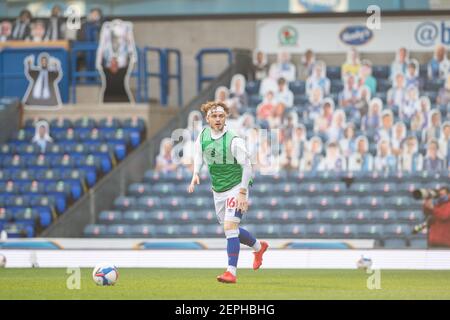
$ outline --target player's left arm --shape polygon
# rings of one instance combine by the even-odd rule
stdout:
[[[245,145],[245,142],[242,138],[236,137],[232,141],[231,148],[233,156],[242,167],[243,168],[242,179],[239,191],[237,198],[237,209],[244,213],[248,210],[248,188],[250,180],[252,176],[252,168],[250,156]]]

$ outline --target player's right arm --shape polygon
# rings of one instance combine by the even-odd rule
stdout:
[[[198,135],[196,142],[195,140],[194,149],[194,163],[193,176],[190,184],[188,187],[188,192],[190,193],[194,192],[196,184],[197,186],[200,182],[199,173],[203,163],[203,160],[201,147],[200,136],[202,135]]]

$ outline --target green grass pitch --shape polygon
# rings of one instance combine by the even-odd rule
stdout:
[[[166,299],[206,299],[229,300],[242,299],[284,299],[450,299],[450,271],[427,271],[381,270],[381,289],[368,290],[366,281],[371,275],[362,270],[310,270],[262,269],[256,272],[248,269],[239,269],[238,274],[238,283],[233,285],[218,283],[215,277],[224,270],[220,269],[119,269],[119,280],[115,286],[107,287],[97,286],[91,278],[92,269],[81,269],[81,288],[77,290],[69,290],[66,286],[68,275],[65,269],[0,269],[0,299]]]

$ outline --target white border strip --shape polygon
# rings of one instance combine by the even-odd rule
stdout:
[[[101,262],[110,263],[122,268],[225,268],[227,261],[226,250],[33,250],[0,250],[0,254],[6,255],[7,267],[16,268],[24,268],[31,267],[31,258],[34,254],[40,267],[52,268],[79,267],[92,267]],[[373,269],[404,269],[427,270],[450,270],[450,250],[315,250],[285,250],[269,249],[264,257],[263,268],[298,269],[355,269],[357,260],[363,255],[373,260]],[[239,259],[239,268],[252,268],[253,255],[250,250],[242,250]]]

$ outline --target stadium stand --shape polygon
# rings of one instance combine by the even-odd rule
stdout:
[[[279,129],[280,135],[272,134],[264,141],[258,141],[252,150],[257,157],[255,184],[251,191],[251,213],[242,221],[260,237],[277,238],[376,239],[378,246],[420,248],[427,234],[412,235],[411,228],[421,220],[421,204],[410,199],[409,193],[419,186],[436,187],[449,179],[450,154],[448,150],[450,142],[450,72],[444,75],[435,72],[435,64],[425,61],[419,62],[408,55],[399,59],[401,48],[392,64],[374,64],[366,59],[360,59],[357,49],[350,49],[343,65],[328,65],[323,61],[313,61],[306,72],[299,70],[289,55],[281,52],[276,59],[267,57],[249,67],[250,74],[234,74],[228,87],[217,87],[216,99],[227,103],[233,111],[228,125],[243,137],[255,137],[263,129]],[[110,117],[99,120],[85,116],[75,120],[60,118],[49,119],[50,135],[54,141],[43,152],[32,140],[37,120],[28,120],[0,149],[0,230],[6,230],[9,237],[35,236],[50,225],[143,141],[146,129],[143,119],[132,118],[125,120]],[[194,195],[188,195],[185,190],[191,176],[188,165],[173,162],[171,144],[166,154],[156,159],[155,170],[146,171],[142,181],[129,184],[126,194],[117,197],[109,210],[98,212],[96,223],[85,226],[84,236],[92,237],[223,237],[221,229],[217,226],[207,177],[203,171],[202,184]],[[101,10],[92,9],[78,34],[68,35],[53,31],[52,38],[96,42],[103,18]],[[93,52],[87,51],[79,55],[72,72],[85,71],[95,72]],[[265,147],[275,141],[280,144],[280,152],[272,154]],[[31,34],[19,35],[13,31],[5,40],[31,38]],[[276,168],[266,167],[261,160],[269,157],[275,158]],[[97,83],[97,77],[81,76],[73,81]],[[396,72],[398,66],[409,68],[413,71]],[[51,18],[62,18],[57,16],[39,20],[47,25]],[[270,169],[279,173],[271,176]]]
[[[121,120],[109,117],[97,121],[89,116],[73,120],[62,118],[55,118],[50,121],[50,135],[54,140],[42,150],[32,140],[35,133],[35,125],[43,119],[27,120],[24,127],[19,130],[4,144],[0,148],[0,231],[5,230],[9,237],[34,237],[58,219],[73,203],[81,198],[101,177],[109,172],[133,150],[142,142],[145,136],[145,124],[142,119],[132,118]]]
[[[391,67],[387,65],[374,65],[371,71],[378,85],[373,98],[361,96],[360,85],[355,83],[356,93],[354,102],[345,107],[347,76],[342,74],[341,66],[327,66],[325,75],[330,79],[330,95],[320,97],[316,110],[312,98],[306,95],[306,82],[298,79],[289,83],[288,87],[294,96],[294,106],[283,110],[280,115],[271,111],[268,118],[258,112],[263,106],[274,110],[283,98],[283,92],[277,92],[276,84],[272,88],[278,96],[276,103],[265,99],[260,87],[267,78],[247,81],[244,93],[231,90],[215,96],[238,110],[238,115],[230,119],[229,126],[245,137],[254,128],[242,125],[248,117],[256,128],[281,129],[280,153],[273,155],[280,162],[278,175],[265,175],[260,163],[255,164],[256,172],[255,185],[250,190],[251,211],[242,222],[259,237],[275,238],[360,239],[376,239],[378,246],[388,248],[423,248],[426,244],[426,233],[412,234],[412,227],[422,219],[422,203],[411,199],[410,192],[420,185],[436,186],[449,180],[447,147],[449,135],[443,132],[449,118],[448,106],[436,103],[437,93],[450,84],[450,80],[427,79],[426,72],[421,72],[418,90],[423,96],[408,98],[404,87],[405,99],[398,105],[390,100],[392,83],[389,79]],[[85,226],[85,236],[102,237],[121,236],[136,237],[221,237],[213,211],[213,204],[208,189],[201,189],[193,196],[186,193],[179,197],[190,181],[191,171],[180,163],[176,168],[168,168],[147,171],[142,182],[130,185],[126,196],[117,198],[111,211],[100,212],[98,224]],[[294,145],[293,157],[283,161],[289,151],[286,147],[291,141]],[[337,157],[333,158],[329,149],[331,142],[337,143]],[[335,104],[326,119],[323,111],[326,103]],[[406,153],[409,137],[414,137],[411,154]],[[409,104],[414,104],[416,110],[408,116],[406,110]],[[435,155],[429,146],[436,142],[440,151]],[[203,172],[202,185],[208,185],[208,176]],[[306,129],[303,135],[295,136],[297,128]],[[347,165],[337,166],[334,159],[340,159]],[[318,140],[320,147],[314,151],[313,140]],[[135,225],[148,225],[147,233]],[[405,124],[403,132],[396,128],[398,123]],[[379,104],[379,110],[372,111],[374,104]],[[343,118],[339,121],[337,114],[343,111]],[[423,119],[417,126],[415,117]],[[346,129],[351,125],[352,132]]]

